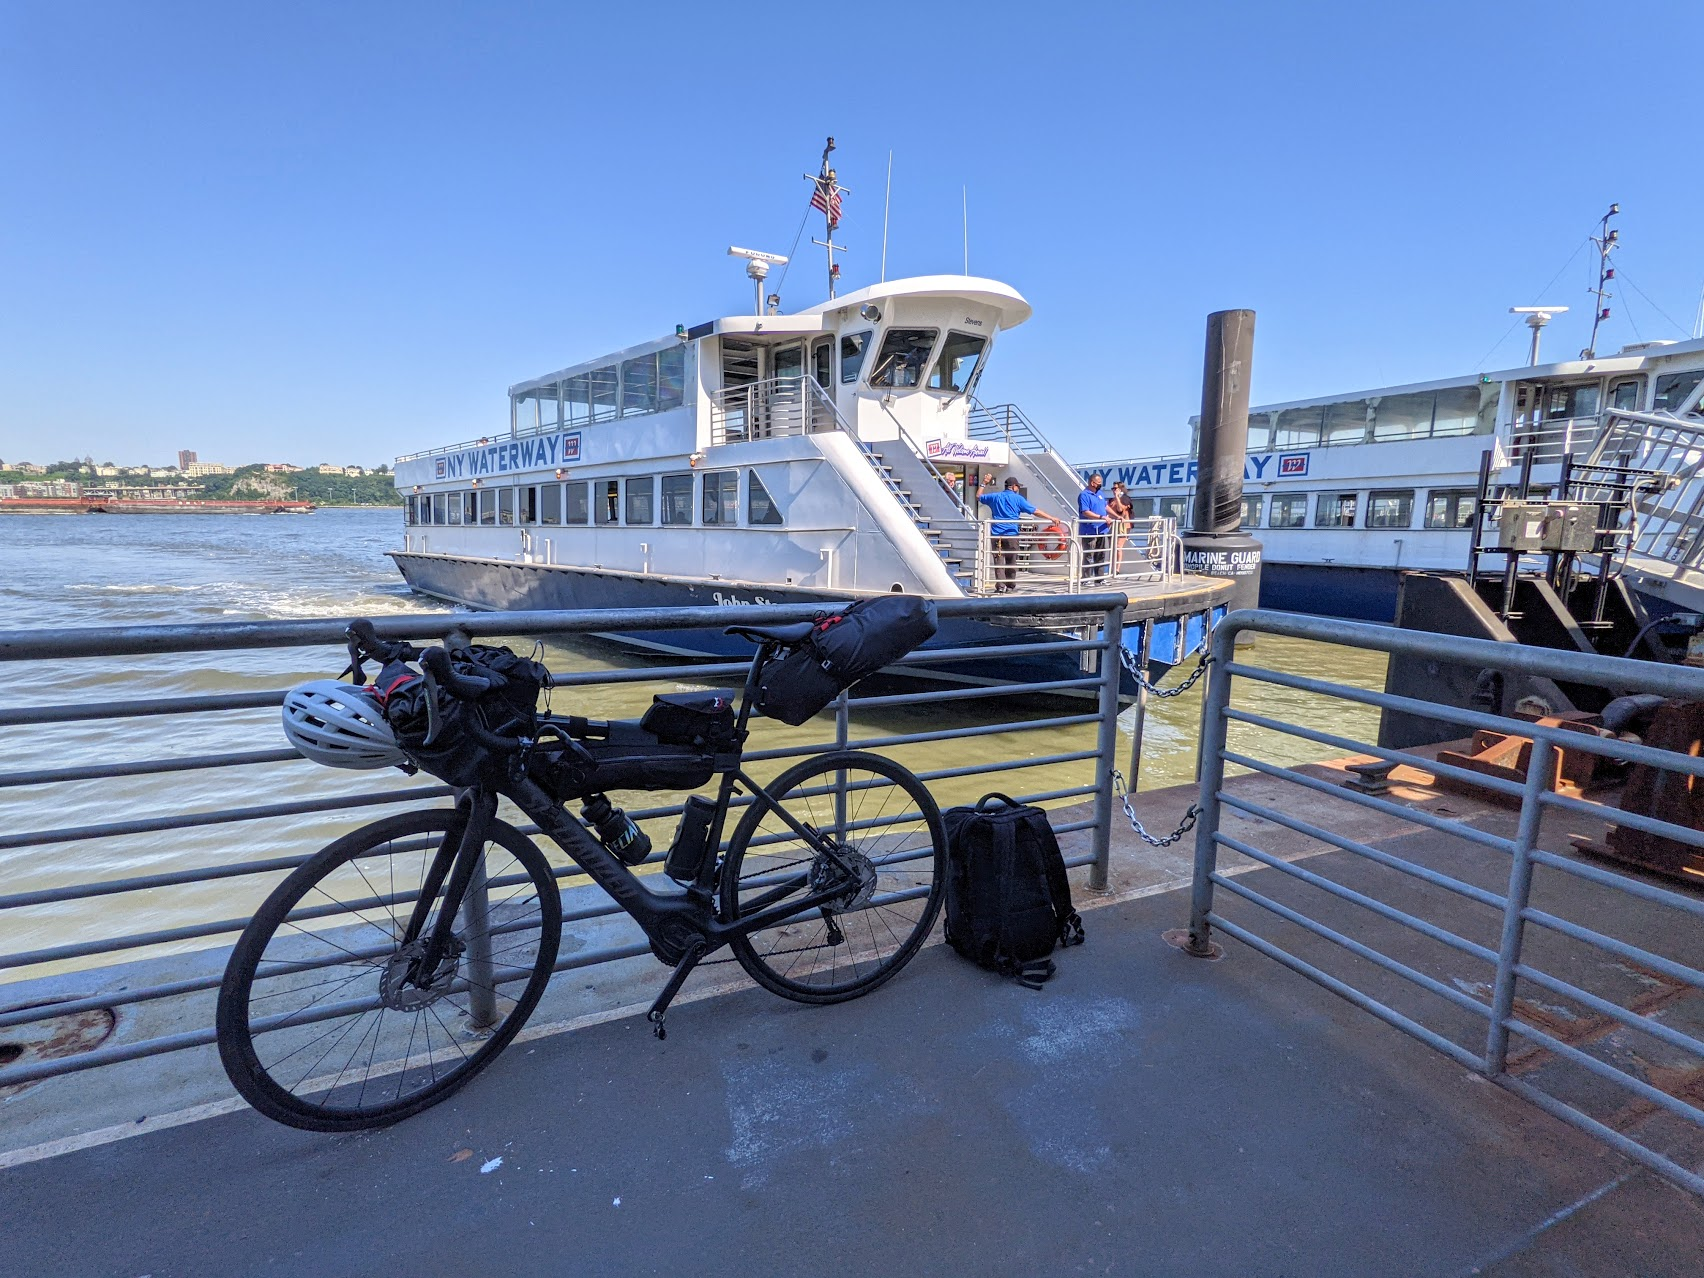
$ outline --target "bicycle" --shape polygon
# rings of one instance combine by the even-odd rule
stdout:
[[[632,869],[650,845],[600,791],[584,798],[596,835],[547,784],[601,740],[644,744],[640,726],[545,714],[530,733],[486,722],[503,680],[458,669],[449,649],[379,641],[368,622],[349,627],[351,665],[359,682],[364,660],[419,662],[433,719],[459,711],[470,743],[490,761],[453,805],[383,818],[339,838],[293,871],[264,902],[235,945],[217,1000],[217,1042],[226,1071],[242,1097],[268,1118],[311,1131],[348,1131],[389,1125],[444,1100],[492,1062],[534,1012],[556,964],[563,916],[557,875],[533,840],[495,814],[499,797],[507,797],[644,931],[654,955],[673,970],[646,1015],[660,1039],[668,1006],[698,963],[725,946],[756,983],[796,1002],[833,1003],[864,995],[892,978],[918,952],[941,912],[946,838],[939,809],[917,776],[892,760],[855,750],[830,751],[797,762],[764,786],[742,767],[755,690],[766,664],[802,641],[813,623],[728,628],[759,645],[747,675],[732,727],[692,769],[721,777],[714,802],[692,796],[664,869],[680,891],[658,891]],[[723,848],[724,825],[736,803],[746,807]],[[660,771],[682,757],[657,742]],[[657,699],[693,710],[692,695]]]

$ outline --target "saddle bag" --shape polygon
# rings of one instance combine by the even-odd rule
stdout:
[[[909,653],[936,633],[938,626],[935,606],[930,600],[916,595],[890,594],[864,599],[840,613],[821,616],[805,639],[789,653],[766,666],[760,677],[757,706],[766,717],[797,727],[822,711],[845,689]]]
[[[948,840],[946,896],[946,939],[964,957],[1036,990],[1056,971],[1049,956],[1056,947],[1083,943],[1083,925],[1073,908],[1062,854],[1044,809],[1019,804],[1003,794],[989,794],[973,807],[954,807],[943,814]]]
[[[698,746],[665,743],[637,721],[598,722],[575,717],[550,721],[565,732],[566,740],[544,741],[533,751],[528,762],[529,776],[558,801],[580,799],[595,793],[629,790],[685,791],[703,786],[715,772],[716,756]]]

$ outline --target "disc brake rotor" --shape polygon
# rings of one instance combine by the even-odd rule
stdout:
[[[380,982],[380,997],[383,1005],[394,1010],[412,1011],[421,1009],[445,997],[454,982],[459,969],[459,959],[465,948],[459,938],[452,936],[449,951],[441,958],[435,972],[428,974],[417,971],[425,950],[426,940],[419,939],[400,948],[387,960]]]
[[[844,894],[827,903],[827,907],[841,913],[865,908],[873,897],[878,877],[876,868],[868,856],[854,849],[841,846],[835,848],[835,858],[825,854],[818,855],[812,866],[809,877],[812,892],[828,890],[843,881],[846,885]]]

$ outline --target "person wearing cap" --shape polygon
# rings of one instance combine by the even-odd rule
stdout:
[[[996,577],[995,593],[1009,593],[1015,590],[1017,569],[1020,556],[1020,520],[1027,515],[1057,523],[1055,517],[1040,510],[1023,496],[1019,479],[1009,475],[1001,492],[979,494],[979,503],[988,507],[992,515],[990,534]],[[983,487],[987,487],[995,481],[993,475],[984,475]]]

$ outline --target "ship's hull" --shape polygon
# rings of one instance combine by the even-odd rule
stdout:
[[[435,598],[484,610],[628,609],[785,604],[841,604],[853,595],[792,586],[774,587],[443,555],[390,552],[410,588]],[[905,674],[936,684],[972,686],[1011,682],[1037,684],[1085,677],[1078,651],[914,664],[899,669]],[[976,618],[946,618],[923,651],[1071,641],[1057,620],[1051,629],[1024,619],[1022,596],[1012,597],[1010,618],[997,622]],[[725,634],[721,627],[660,631],[610,630],[597,637],[657,654],[695,659],[743,660],[752,652],[748,640]],[[1156,676],[1177,658],[1199,646],[1205,622],[1199,615],[1170,618],[1156,625],[1154,671]],[[1137,685],[1126,670],[1120,695],[1133,698]],[[1141,628],[1131,623],[1125,630],[1125,643],[1133,648]],[[1066,690],[1081,697],[1094,697],[1095,689]]]

